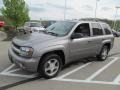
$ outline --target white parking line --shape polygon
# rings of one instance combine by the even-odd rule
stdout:
[[[114,80],[113,82],[115,83],[119,83],[120,81],[120,73]]]
[[[51,80],[62,81],[67,82],[80,83],[85,83],[94,84],[98,84],[111,85],[120,85],[120,83],[107,82],[103,81],[89,81],[83,80],[71,79],[61,79],[55,78]]]
[[[7,72],[11,73],[14,72],[21,70],[22,69],[19,68],[15,69]]]
[[[37,76],[38,74],[37,73],[29,75],[21,74],[17,74],[14,72],[22,70],[19,68],[13,69],[11,68],[15,67],[15,64],[12,64],[12,65],[5,69],[4,71],[0,72],[0,75],[11,76],[18,77],[29,78],[33,78]]]
[[[83,68],[92,63],[93,62],[88,62],[90,63],[87,63],[71,71],[57,78],[60,79],[61,79],[77,71]]]
[[[8,71],[14,67],[16,65],[14,64],[13,64],[7,68],[3,71],[1,73],[7,72]]]
[[[90,81],[102,72],[111,65],[118,60],[117,56],[115,59],[111,61],[106,65],[102,68],[100,69],[96,72],[86,79],[86,81]]]
[[[67,78],[67,79],[63,77],[65,77],[83,68],[92,63],[88,63],[77,68],[59,77],[57,77],[50,80],[62,81],[67,82],[81,83],[85,83],[94,84],[98,84],[111,85],[120,85],[119,81],[120,83],[120,75],[117,76],[113,82],[101,81],[97,81],[93,80],[95,81],[91,80],[96,77],[98,75],[103,71],[106,69],[120,58],[117,57],[110,57],[114,59],[112,60],[107,64],[96,72],[86,79],[85,80],[71,79]]]
[[[115,78],[113,82],[99,81],[92,81],[93,77],[94,78],[107,68],[111,65],[118,60],[118,57],[114,57],[114,59],[112,60],[107,64],[100,69],[96,72],[86,79],[84,80],[70,79],[65,79],[65,77],[72,74],[81,69],[82,69],[87,66],[91,64],[92,62],[87,63],[69,72],[63,75],[62,75],[59,77],[51,79],[52,80],[62,81],[69,82],[84,83],[89,83],[90,84],[91,83],[96,84],[100,84],[115,85],[120,85],[119,80],[120,82],[120,75],[119,75]],[[20,68],[15,69],[11,69],[15,66],[14,64],[10,66],[6,69],[0,73],[2,75],[11,76],[25,78],[33,78],[37,76],[39,74],[24,75],[26,74],[15,74],[14,72],[21,70]]]

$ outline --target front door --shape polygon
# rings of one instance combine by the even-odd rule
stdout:
[[[89,23],[83,23],[79,25],[78,26],[73,33],[74,34],[75,33],[79,33],[83,35],[81,38],[71,39],[70,42],[70,59],[73,60],[77,60],[77,59],[86,57],[91,56],[94,52],[92,50],[93,48],[92,43],[93,45],[92,40],[91,34],[90,27]]]

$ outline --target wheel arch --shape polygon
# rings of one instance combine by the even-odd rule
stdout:
[[[38,66],[37,71],[38,71],[40,63],[42,62],[43,57],[44,57],[49,54],[56,54],[60,56],[62,61],[62,65],[66,64],[65,63],[65,54],[63,50],[52,50],[54,51],[49,51],[44,53],[43,55],[42,53]]]
[[[111,43],[109,42],[107,43],[106,43],[102,46],[108,46],[109,51],[111,48]]]

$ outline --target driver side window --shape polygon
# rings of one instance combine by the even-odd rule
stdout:
[[[79,33],[83,35],[83,37],[89,37],[90,35],[90,28],[89,23],[83,23],[79,25],[78,26],[75,30],[74,33]]]

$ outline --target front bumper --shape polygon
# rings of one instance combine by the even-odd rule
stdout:
[[[11,62],[15,64],[21,68],[28,71],[33,72],[37,72],[38,65],[39,63],[40,57],[32,58],[26,58],[16,55],[11,48],[8,50],[9,60],[10,58]]]

